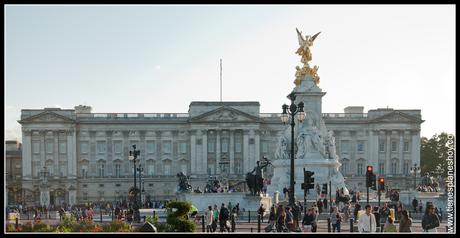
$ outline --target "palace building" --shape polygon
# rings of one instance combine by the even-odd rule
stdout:
[[[22,195],[26,205],[51,204],[76,204],[100,201],[119,201],[126,199],[129,188],[133,186],[133,164],[127,157],[135,144],[140,152],[137,164],[141,164],[143,171],[142,179],[145,199],[160,200],[174,198],[178,182],[177,173],[182,172],[190,176],[193,187],[203,188],[210,176],[215,176],[232,184],[244,184],[245,175],[253,169],[257,161],[264,156],[273,160],[278,140],[288,125],[282,125],[279,113],[260,113],[260,103],[255,101],[235,102],[207,102],[195,101],[190,104],[188,113],[92,113],[91,107],[79,105],[72,109],[49,108],[39,109],[22,109],[20,122],[22,126]],[[349,188],[364,189],[366,166],[372,164],[377,175],[385,176],[387,185],[393,188],[407,189],[413,185],[407,178],[411,166],[415,163],[420,164],[420,125],[423,121],[420,110],[373,109],[364,114],[362,106],[346,107],[343,113],[323,113],[322,116],[328,129],[333,131],[338,155],[342,164],[340,169]],[[269,168],[265,174],[270,178],[271,172]]]

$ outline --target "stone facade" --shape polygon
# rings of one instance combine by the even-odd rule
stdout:
[[[6,179],[4,180],[6,183],[7,194],[5,204],[18,204],[23,202],[24,194],[22,188],[22,160],[22,147],[20,142],[15,140],[6,140],[5,143],[5,171],[5,175]]]
[[[29,204],[39,204],[44,175],[43,171],[46,167],[50,203],[81,203],[99,201],[119,201],[126,198],[129,187],[133,186],[133,163],[127,159],[134,143],[140,151],[140,163],[144,169],[143,177],[145,193],[153,200],[168,199],[174,197],[178,180],[176,174],[181,171],[191,176],[191,185],[203,187],[210,176],[217,176],[232,184],[243,183],[246,173],[253,169],[257,160],[264,156],[273,160],[278,140],[288,125],[282,125],[279,113],[260,113],[260,104],[256,102],[191,102],[188,113],[91,113],[91,107],[79,106],[74,109],[47,108],[38,110],[22,109],[21,120],[23,137],[22,182],[23,188],[33,195]],[[364,113],[362,107],[347,107],[344,113],[321,113],[327,128],[334,131],[337,150],[342,165],[341,170],[346,180],[347,186],[351,188],[364,185],[364,177],[366,164],[373,165],[378,175],[380,171],[386,178],[386,184],[403,188],[411,186],[406,177],[413,162],[420,165],[420,124],[422,123],[420,110],[375,109]],[[272,172],[268,168],[265,175],[270,176]]]

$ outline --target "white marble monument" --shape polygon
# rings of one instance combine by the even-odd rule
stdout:
[[[334,199],[336,189],[343,189],[345,196],[348,192],[344,182],[344,178],[339,170],[341,165],[336,154],[335,141],[332,131],[328,131],[322,118],[321,100],[325,93],[318,87],[319,77],[316,72],[319,67],[310,68],[307,61],[311,60],[311,55],[310,51],[304,49],[306,43],[301,41],[301,36],[299,31],[299,42],[302,48],[297,51],[302,57],[303,67],[301,68],[297,66],[296,78],[295,82],[296,86],[293,90],[296,104],[303,102],[306,115],[306,119],[302,122],[296,121],[294,132],[294,144],[295,142],[294,155],[295,161],[294,166],[295,194],[296,200],[303,200],[304,192],[301,188],[304,179],[303,168],[314,173],[315,184],[322,184],[331,182],[332,192]],[[272,162],[274,170],[273,176],[270,184],[267,189],[267,194],[272,194],[277,191],[282,192],[284,187],[289,188],[290,184],[290,167],[291,129],[291,125],[288,123],[283,134],[279,139],[274,161]],[[308,57],[302,55],[306,52],[308,53]],[[309,45],[312,46],[314,36]],[[308,198],[315,198],[315,196],[311,196]],[[307,36],[306,39],[312,39]]]

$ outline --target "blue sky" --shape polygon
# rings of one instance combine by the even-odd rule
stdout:
[[[190,101],[219,101],[219,58],[223,59],[223,101],[260,101],[262,112],[280,113],[282,104],[287,102],[286,95],[292,90],[296,65],[300,65],[300,57],[294,53],[298,46],[295,28],[299,28],[305,34],[321,33],[312,49],[312,65],[319,65],[320,87],[328,93],[323,98],[323,112],[342,112],[346,106],[364,106],[365,111],[388,106],[397,109],[422,109],[422,137],[445,131],[455,133],[455,5],[378,6],[356,5],[267,5],[263,6],[165,5],[69,5],[5,5],[5,122],[6,139],[20,138],[20,126],[17,122],[21,109],[52,107],[72,108],[76,105],[85,104],[92,106],[94,112],[187,112]]]

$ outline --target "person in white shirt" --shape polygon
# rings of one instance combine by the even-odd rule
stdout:
[[[372,208],[369,204],[365,206],[365,213],[359,216],[358,225],[358,231],[361,232],[375,232],[376,230],[376,220],[374,214],[371,213]]]

